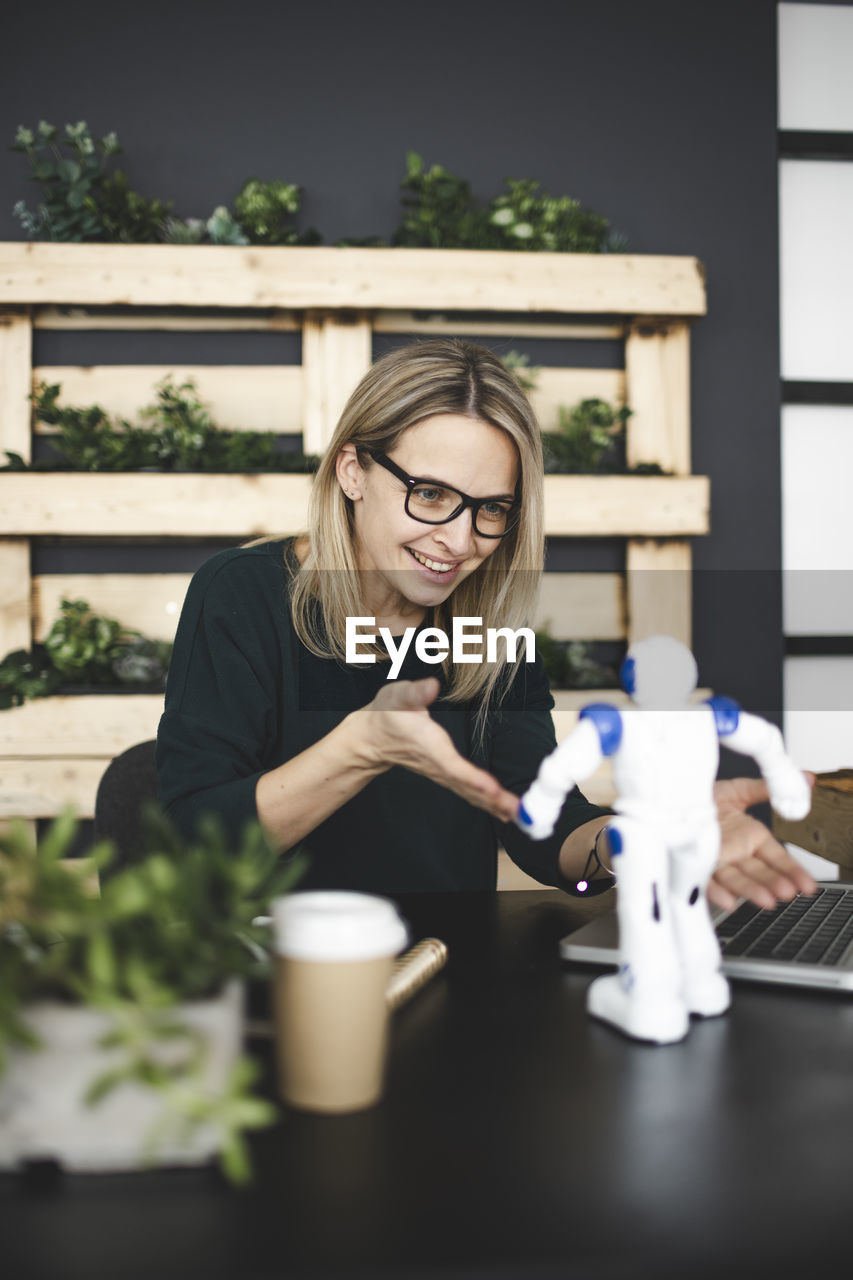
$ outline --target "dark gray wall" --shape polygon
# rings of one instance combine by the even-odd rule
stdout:
[[[206,216],[217,202],[230,202],[246,176],[281,177],[305,186],[304,216],[331,242],[344,235],[390,234],[398,219],[398,185],[407,148],[470,179],[479,196],[496,194],[506,175],[537,178],[554,194],[572,194],[606,214],[638,253],[696,254],[707,266],[709,315],[693,328],[693,470],[712,476],[712,535],[696,542],[695,645],[703,681],[773,716],[781,707],[780,510],[776,171],[775,2],[766,0],[544,0],[408,4],[383,0],[302,4],[263,0],[149,1],[137,13],[115,4],[46,0],[36,8],[16,6],[4,15],[0,75],[0,135],[11,141],[17,124],[86,120],[96,134],[115,128],[126,153],[121,162],[138,190],[172,199],[181,216]],[[0,164],[0,238],[22,238],[10,208],[18,198],[33,198],[22,157],[10,152]]]

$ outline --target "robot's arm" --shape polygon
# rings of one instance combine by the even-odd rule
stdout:
[[[541,764],[536,778],[522,798],[516,822],[523,831],[534,839],[543,839],[552,834],[556,821],[567,795],[577,783],[594,773],[605,755],[613,754],[621,741],[622,725],[618,710],[606,704],[597,704],[583,709],[578,725]]]
[[[727,747],[754,758],[767,782],[772,806],[785,819],[798,820],[806,816],[811,806],[811,790],[805,777],[785,751],[782,735],[779,728],[760,717],[742,711],[735,701],[716,696],[708,701],[714,713],[720,738]]]

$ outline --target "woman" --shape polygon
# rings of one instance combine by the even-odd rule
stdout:
[[[527,664],[523,644],[491,662],[441,657],[440,632],[450,633],[453,617],[478,620],[476,629],[519,629],[529,621],[543,558],[541,435],[527,399],[501,362],[483,347],[437,339],[402,348],[375,363],[351,396],[313,484],[308,535],[293,541],[268,541],[215,556],[194,577],[179,625],[156,751],[163,804],[187,835],[205,810],[218,811],[233,834],[255,816],[283,851],[303,843],[313,855],[306,885],[385,891],[493,888],[499,839],[522,868],[544,883],[573,887],[589,869],[590,853],[608,815],[573,791],[551,839],[533,844],[512,825],[518,800],[554,743],[550,693],[540,660]],[[809,879],[742,809],[762,798],[759,783],[723,787],[725,854],[716,885],[719,902],[745,891],[763,906],[809,886]],[[347,620],[389,644],[361,644],[358,664],[346,661]],[[386,647],[398,654],[392,679]]]

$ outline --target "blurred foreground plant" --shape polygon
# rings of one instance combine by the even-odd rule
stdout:
[[[0,832],[0,1073],[12,1047],[39,1051],[25,1014],[29,1004],[48,997],[103,1010],[111,1025],[99,1043],[110,1065],[92,1082],[85,1103],[92,1106],[128,1082],[154,1091],[162,1101],[162,1113],[146,1151],[151,1158],[169,1133],[189,1134],[199,1125],[216,1125],[223,1169],[234,1182],[245,1181],[250,1172],[244,1133],[274,1121],[273,1105],[251,1093],[256,1074],[253,1062],[242,1057],[218,1094],[203,1085],[205,1045],[181,1017],[181,1004],[218,995],[229,980],[268,974],[267,930],[253,922],[275,896],[288,891],[302,874],[306,862],[299,852],[283,862],[256,822],[246,827],[236,849],[213,815],[203,820],[193,841],[184,842],[155,807],[145,817],[147,855],[104,879],[99,897],[63,861],[73,846],[77,823],[69,813],[56,820],[34,850],[24,823]],[[112,849],[102,842],[88,852],[99,870],[108,868]]]

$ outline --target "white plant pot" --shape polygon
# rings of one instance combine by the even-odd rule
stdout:
[[[148,1165],[198,1165],[217,1154],[220,1137],[212,1126],[202,1126],[188,1135],[166,1132],[153,1153],[146,1153],[146,1140],[165,1112],[162,1095],[135,1082],[123,1083],[92,1107],[82,1101],[94,1080],[121,1061],[121,1051],[98,1047],[98,1040],[115,1025],[106,1013],[94,1008],[41,1000],[26,1011],[24,1020],[41,1042],[41,1049],[12,1049],[0,1082],[0,1170],[13,1170],[25,1161],[52,1159],[70,1171],[97,1172],[139,1169]],[[221,1090],[242,1048],[243,1014],[243,987],[233,980],[214,998],[179,1005],[167,1012],[202,1035],[207,1044],[203,1078],[204,1090]],[[168,1042],[164,1042],[164,1060],[169,1053]]]

